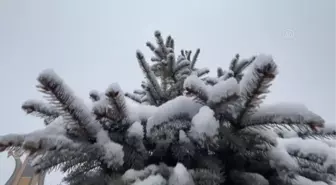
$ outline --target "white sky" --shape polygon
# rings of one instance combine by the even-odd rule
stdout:
[[[199,66],[210,67],[214,72],[217,66],[227,67],[235,52],[246,58],[258,53],[272,54],[279,65],[280,73],[267,99],[267,103],[289,101],[303,103],[331,123],[335,123],[335,0],[284,0],[280,1],[258,0],[245,1],[241,0],[183,0],[158,1],[150,0],[133,1],[97,0],[60,0],[56,1],[44,0],[0,0],[0,82],[2,89],[0,99],[0,115],[2,119],[0,134],[29,132],[43,126],[42,121],[25,115],[20,108],[22,102],[28,99],[36,99],[41,97],[34,87],[38,73],[45,68],[52,68],[67,81],[79,96],[88,100],[88,92],[93,89],[104,91],[111,82],[118,82],[126,92],[139,87],[142,77],[135,56],[135,49],[142,49],[149,60],[150,55],[144,45],[147,40],[153,40],[153,32],[157,29],[161,30],[163,35],[172,34],[175,39],[177,48],[195,49],[200,46],[201,51]],[[0,184],[4,184],[14,169],[14,160],[5,158],[7,154],[3,153],[0,156]],[[60,174],[55,172],[47,176],[46,185],[57,185],[60,181]]]

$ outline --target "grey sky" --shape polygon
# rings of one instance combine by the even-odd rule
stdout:
[[[278,64],[280,73],[266,101],[270,103],[275,102],[292,101],[306,104],[309,108],[322,116],[329,122],[335,123],[335,0],[284,0],[280,1],[258,0],[245,1],[239,0],[183,0],[158,1],[150,0],[132,1],[128,0],[118,1],[61,0],[57,1],[41,0],[28,1],[22,0],[0,0],[0,83],[2,88],[0,100],[2,104],[0,114],[2,119],[0,134],[28,132],[43,126],[42,121],[25,115],[20,108],[22,102],[28,99],[36,99],[41,97],[34,87],[38,73],[45,68],[52,68],[83,98],[88,99],[88,92],[93,89],[105,90],[110,83],[118,82],[126,92],[138,87],[143,77],[135,58],[135,49],[142,49],[149,60],[150,55],[144,45],[147,40],[153,40],[153,32],[157,29],[161,30],[164,36],[171,34],[175,39],[177,48],[195,49],[200,46],[201,52],[199,66],[207,66],[214,70],[218,66],[227,67],[234,54],[240,53],[243,58],[259,53],[272,54]],[[0,184],[4,184],[14,169],[14,160],[6,158],[4,152],[0,157]],[[46,180],[46,185],[56,185],[60,180],[60,173],[51,173]]]

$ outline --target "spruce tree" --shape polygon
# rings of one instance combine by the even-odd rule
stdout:
[[[195,68],[201,50],[181,50],[180,54],[175,53],[175,41],[170,35],[164,40],[160,32],[155,31],[156,44],[149,42],[145,43],[154,54],[149,65],[141,51],[136,51],[136,58],[145,77],[139,88],[132,93],[124,93],[117,83],[110,84],[104,93],[94,90],[89,93],[93,106],[86,106],[53,70],[45,70],[39,74],[37,89],[45,95],[46,102],[31,99],[22,104],[22,109],[27,113],[40,117],[44,120],[45,128],[26,134],[9,134],[0,137],[0,150],[23,149],[28,153],[37,172],[59,169],[67,174],[63,181],[70,185],[253,185],[285,185],[336,184],[335,130],[325,128],[324,120],[303,106],[289,103],[270,105],[262,105],[263,100],[279,71],[271,56],[259,55],[244,60],[237,54],[231,61],[227,70],[218,67],[216,77],[209,76],[209,68]],[[129,103],[126,98],[131,99],[135,103]]]

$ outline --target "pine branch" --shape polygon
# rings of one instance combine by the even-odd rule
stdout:
[[[154,36],[155,34],[156,40],[156,41],[159,47],[162,52],[163,56],[167,56],[168,55],[168,51],[166,45],[165,45],[162,37],[160,31],[155,31]],[[166,57],[162,58],[165,59],[166,59]]]
[[[113,121],[115,118],[115,114],[112,109],[113,108],[109,107],[109,101],[108,101],[106,96],[104,94],[104,97],[98,101],[93,103],[92,111],[95,116],[95,119],[99,121],[104,120],[109,120]]]
[[[89,95],[91,100],[94,102],[96,102],[100,100],[101,99],[101,95],[98,91],[94,90],[93,90],[91,91],[90,91]]]
[[[84,104],[83,101],[74,96],[72,91],[54,71],[50,70],[45,70],[39,75],[38,80],[41,84],[37,86],[39,91],[47,95],[46,97],[50,102],[52,104],[60,110],[64,116],[63,117],[66,122],[75,122],[77,123],[88,132],[90,136],[94,136],[98,133],[100,129],[99,125],[95,124],[95,122],[92,118],[90,112]]]
[[[63,112],[64,121],[70,122],[74,121],[80,126],[88,133],[91,138],[95,138],[98,143],[104,148],[105,155],[104,161],[110,168],[113,165],[119,165],[123,163],[123,157],[122,146],[111,141],[106,132],[102,128],[100,124],[98,124],[89,111],[83,101],[74,96],[73,93],[67,85],[51,70],[45,70],[39,75],[38,80],[41,85],[38,86],[41,92],[42,92],[49,96],[51,103],[57,106]]]
[[[143,55],[140,51],[137,51],[137,57],[139,64],[145,75],[148,81],[148,83],[150,83],[153,88],[154,92],[155,93],[157,97],[162,98],[164,97],[163,93],[159,84],[157,80],[145,59]]]
[[[129,93],[125,93],[125,97],[126,97],[132,100],[137,103],[142,103],[141,98],[141,97],[134,94]]]
[[[191,64],[190,65],[191,69],[194,69],[196,63],[199,55],[200,53],[200,49],[198,48],[195,53],[191,61]]]
[[[255,64],[249,75],[245,75],[241,84],[242,87],[241,92],[241,96],[242,106],[240,111],[237,117],[236,125],[244,126],[245,122],[244,122],[250,115],[254,113],[259,106],[263,99],[265,98],[265,94],[269,92],[268,88],[270,87],[272,81],[275,77],[277,73],[277,67],[272,58],[268,56],[263,55],[259,55],[256,60],[254,64]]]
[[[41,101],[35,100],[29,100],[25,102],[24,102],[21,108],[28,114],[32,114],[33,115],[44,119],[45,120],[45,124],[47,125],[51,122],[55,120],[56,118],[60,116],[60,112],[58,111],[53,107]]]
[[[169,34],[166,40],[165,46],[168,48],[174,49],[174,40]]]
[[[232,72],[233,71],[236,69],[236,66],[239,60],[240,56],[241,55],[237,54],[235,56],[231,61],[229,68]]]
[[[83,150],[81,147],[80,150],[75,150],[73,151],[66,149],[58,151],[49,151],[41,155],[36,157],[32,160],[31,164],[37,172],[45,171],[49,171],[53,169],[60,168],[64,169],[64,166],[70,166],[71,169],[74,165],[75,165],[81,162],[86,161],[97,159],[97,150],[87,150]],[[89,149],[86,147],[84,147],[84,149]],[[97,149],[99,148],[94,148]]]
[[[202,69],[197,69],[196,72],[197,76],[200,77],[201,77],[209,73],[211,71],[207,68],[200,68]]]
[[[216,173],[211,170],[205,169],[195,169],[193,170],[189,170],[189,172],[191,175],[195,183],[195,185],[217,185],[222,184],[226,181],[225,180],[222,173]]]
[[[198,99],[205,104],[208,100],[208,90],[206,86],[205,85],[202,80],[200,80],[197,76],[193,75],[190,75],[184,82],[183,88],[187,91],[187,95],[191,95]]]
[[[167,69],[169,74],[173,74],[174,72],[175,67],[176,63],[175,59],[175,55],[174,53],[170,53],[169,55],[168,53],[167,60]]]
[[[312,130],[314,131],[308,132],[302,132],[298,133],[298,136],[303,139],[309,139],[326,140],[336,140],[336,133],[335,129],[334,131],[325,132],[321,131],[323,132],[319,132]]]
[[[225,72],[222,68],[218,67],[217,70],[217,76],[218,78],[224,75],[225,73]]]
[[[264,127],[266,129],[273,129],[293,131],[297,133],[308,133],[315,132],[315,127],[324,127],[324,120],[319,116],[307,109],[306,107],[299,104],[287,103],[279,103],[277,104],[260,107],[258,111],[245,120],[244,125],[247,126],[257,126],[260,128]]]
[[[151,105],[155,105],[157,106],[159,105],[159,101],[158,103],[157,99],[149,87],[148,84],[143,83],[142,85],[141,83],[142,88],[145,90],[146,94],[142,99],[142,102],[147,102]]]
[[[129,114],[126,103],[125,99],[124,94],[119,85],[117,84],[111,84],[106,91],[105,94],[109,103],[109,105],[113,107],[113,108],[116,112],[114,120],[117,120],[118,122],[124,119],[125,120],[127,120],[129,117],[128,113]]]
[[[182,71],[187,68],[189,68],[190,64],[190,61],[185,59],[183,60],[182,60],[179,62],[177,64],[174,70],[174,76],[177,76]]]

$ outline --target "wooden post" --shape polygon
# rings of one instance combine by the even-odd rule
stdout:
[[[24,153],[20,150],[10,150],[8,153],[8,157],[12,156],[15,160],[15,169],[12,175],[6,183],[5,185],[44,185],[44,183],[45,173],[35,173],[35,171],[32,166],[31,166],[29,161],[29,157],[26,157],[22,163],[21,158]]]

